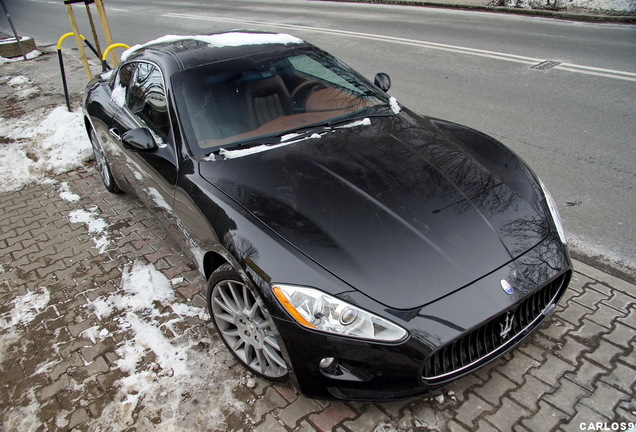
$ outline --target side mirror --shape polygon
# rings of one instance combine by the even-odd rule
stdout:
[[[391,80],[388,74],[384,73],[380,72],[382,73],[377,73],[374,80],[374,84],[379,88],[385,92],[388,92],[391,86]]]
[[[139,128],[130,130],[124,133],[121,138],[123,146],[129,150],[142,151],[153,151],[157,149],[157,145],[151,132],[146,128]]]

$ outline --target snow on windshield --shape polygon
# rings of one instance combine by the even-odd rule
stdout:
[[[396,98],[392,96],[390,98],[390,105],[392,110],[394,114],[398,114],[401,112],[401,108]]]
[[[276,145],[261,145],[252,147],[245,149],[231,150],[221,149],[219,153],[226,159],[230,159],[242,157],[266,151],[270,150],[308,139],[317,139],[321,138],[321,134],[315,133],[308,137],[304,137],[304,138],[293,141],[286,141]]]
[[[293,133],[282,136],[280,144],[272,145],[260,145],[245,149],[230,150],[222,149],[218,152],[226,159],[231,159],[250,155],[274,149],[280,147],[296,143],[310,139],[318,139],[331,130],[326,129],[322,134],[318,133],[314,133],[308,136],[304,136],[300,133]],[[361,126],[367,126],[371,125],[371,121],[368,117],[363,119],[335,127],[334,129],[346,129]],[[215,160],[213,153],[205,159],[211,162]]]

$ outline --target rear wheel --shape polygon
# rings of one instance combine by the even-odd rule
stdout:
[[[96,163],[96,168],[107,190],[112,193],[120,193],[121,191],[117,185],[113,177],[100,141],[94,129],[91,129],[90,135],[90,139]]]
[[[245,367],[258,376],[274,381],[284,381],[288,375],[288,368],[283,358],[278,340],[278,334],[274,324],[259,294],[251,287],[243,282],[235,271],[229,270],[229,266],[223,266],[212,274],[208,283],[207,298],[208,306],[216,328],[224,343],[232,353]]]

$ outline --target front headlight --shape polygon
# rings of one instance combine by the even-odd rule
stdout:
[[[344,336],[382,341],[397,341],[403,339],[407,333],[404,329],[382,318],[372,314],[318,290],[310,288],[282,285],[274,285],[272,288],[275,295],[281,304],[298,323],[308,328]]]
[[[566,239],[562,225],[562,221],[555,202],[552,196],[540,178],[539,183],[541,187],[547,203],[559,236],[562,242],[566,245]]]

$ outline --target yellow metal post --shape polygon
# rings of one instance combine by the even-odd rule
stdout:
[[[112,50],[116,48],[120,48],[129,49],[130,47],[129,45],[121,43],[117,43],[111,45],[104,51],[102,60],[105,61],[106,61],[108,55]]]
[[[120,43],[116,43],[111,45],[104,51],[102,59],[102,67],[104,71],[108,69],[107,60],[108,54],[115,48],[121,48],[128,49],[131,47],[126,44]]]
[[[82,62],[87,76],[88,80],[92,80],[92,73],[89,66],[85,51],[83,46],[82,39],[80,33],[74,14],[71,4],[65,3],[66,8],[73,31]]]

